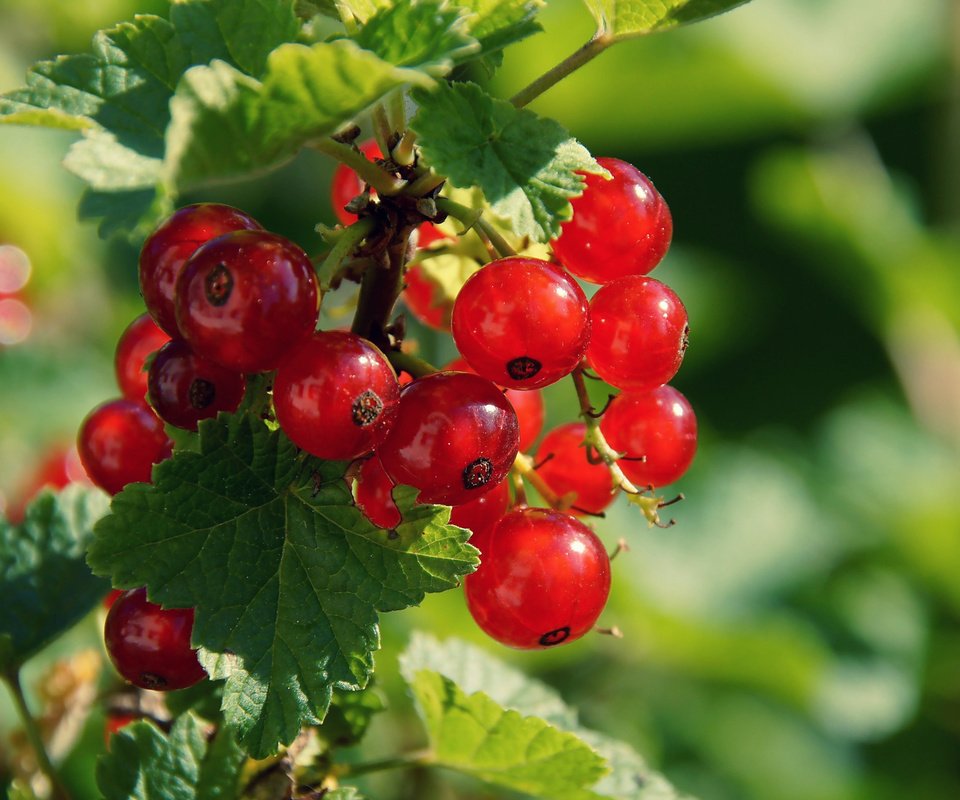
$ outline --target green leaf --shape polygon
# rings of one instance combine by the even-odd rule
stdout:
[[[109,589],[108,583],[92,575],[84,560],[84,553],[91,539],[94,523],[106,512],[108,501],[102,492],[73,485],[57,495],[45,491],[29,505],[22,525],[14,526],[0,518],[0,595],[3,611],[0,615],[0,671],[8,672],[16,668],[50,641],[73,626],[100,601]]]
[[[507,46],[541,31],[542,27],[534,18],[538,11],[547,4],[541,0],[458,0],[457,5],[471,12],[467,20],[467,31],[480,43],[480,50],[477,56],[488,57],[499,52]]]
[[[425,73],[393,66],[348,40],[312,45],[287,44],[271,53],[262,83],[221,62],[191,69],[184,77],[171,103],[173,118],[167,135],[167,181],[180,188],[206,181],[240,177],[254,171],[275,167],[292,158],[307,141],[331,133],[393,89],[408,84],[428,85],[434,82]]]
[[[477,184],[497,214],[508,219],[516,233],[544,242],[559,234],[560,224],[571,217],[570,199],[582,193],[584,185],[583,172],[604,173],[586,149],[555,121],[541,118],[529,110],[516,108],[508,102],[492,98],[474,83],[441,85],[434,92],[415,91],[414,98],[421,108],[410,125],[418,134],[424,160],[456,186],[464,188]]]
[[[246,757],[227,728],[220,728],[212,743],[208,744],[203,728],[194,715],[187,714],[176,721],[167,737],[152,724],[142,721],[127,725],[111,738],[110,751],[99,758],[96,771],[97,783],[106,800],[147,800],[154,797],[166,800],[210,800],[236,797],[241,765]]]
[[[85,137],[74,145],[65,161],[66,167],[86,181],[94,193],[117,192],[118,198],[89,198],[83,218],[104,217],[101,232],[134,229],[137,233],[150,228],[169,206],[169,188],[160,186],[164,175],[165,137],[170,118],[170,100],[183,73],[195,64],[206,64],[217,58],[257,76],[263,72],[268,54],[277,46],[298,36],[300,26],[294,14],[295,0],[183,0],[172,5],[169,20],[147,14],[95,34],[91,54],[71,55],[37,63],[28,73],[26,87],[0,96],[0,124],[22,124],[79,130]]]
[[[379,647],[378,613],[421,603],[425,593],[450,589],[478,565],[477,551],[466,543],[468,531],[448,525],[449,508],[414,504],[415,490],[405,487],[394,492],[404,519],[394,534],[373,527],[356,507],[343,477],[345,464],[320,461],[299,451],[287,438],[250,416],[223,416],[200,425],[200,453],[182,452],[155,468],[153,485],[132,484],[113,499],[112,512],[98,524],[88,560],[98,574],[112,574],[119,586],[147,586],[150,599],[171,607],[196,607],[193,643],[202,647],[201,660],[211,677],[226,680],[222,710],[228,723],[238,728],[241,741],[255,757],[262,757],[295,738],[303,722],[319,723],[327,709],[333,688],[356,689],[365,686],[373,670],[373,651]]]
[[[377,13],[360,30],[354,39],[360,46],[375,53],[386,62],[399,66],[421,68],[438,77],[447,73],[456,62],[465,60],[480,49],[479,42],[466,34],[466,19],[462,11],[433,0],[420,0],[416,2],[396,4]]]
[[[331,704],[322,725],[318,729],[318,734],[332,746],[348,746],[361,741],[374,717],[386,709],[385,701],[379,691],[369,686],[363,690],[334,692]]]
[[[696,21],[722,13],[744,3],[749,0],[584,0],[597,21],[599,34],[624,39]]]
[[[420,675],[440,674],[462,694],[485,697],[498,705],[524,715],[537,718],[576,737],[583,746],[589,746],[605,760],[610,769],[593,784],[581,784],[580,795],[569,794],[569,787],[552,797],[608,797],[620,800],[678,800],[681,796],[662,775],[651,770],[640,755],[628,745],[585,728],[579,724],[575,710],[566,705],[554,690],[497,660],[484,651],[455,639],[442,642],[426,634],[416,633],[401,659],[401,671],[407,681],[413,685]],[[438,698],[429,698],[431,706],[421,700],[415,684],[414,691],[423,710],[432,739],[435,726],[427,712],[437,714]],[[444,702],[452,702],[453,694],[438,705],[442,714]],[[592,786],[592,791],[586,793],[585,786]]]

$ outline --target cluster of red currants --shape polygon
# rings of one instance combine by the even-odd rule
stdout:
[[[236,209],[216,204],[189,205],[173,214],[145,241],[140,260],[140,285],[149,314],[137,319],[120,338],[115,366],[123,397],[98,407],[84,421],[79,436],[80,455],[91,480],[113,494],[131,481],[150,481],[151,466],[171,454],[163,422],[195,431],[199,420],[240,407],[247,375],[272,371],[273,407],[279,427],[297,446],[319,458],[352,462],[356,504],[375,525],[390,531],[403,522],[390,492],[399,483],[419,489],[419,502],[451,505],[451,523],[471,529],[483,563],[465,582],[468,607],[480,626],[498,641],[520,648],[548,647],[580,637],[594,626],[610,592],[609,558],[599,538],[576,516],[601,513],[628,478],[645,488],[672,483],[686,471],[696,447],[696,421],[685,398],[666,384],[678,370],[687,344],[687,314],[680,300],[666,285],[645,276],[665,254],[673,231],[669,210],[650,182],[629,163],[599,158],[613,179],[591,176],[559,238],[552,243],[556,262],[516,256],[493,260],[467,279],[448,314],[427,314],[435,325],[447,318],[461,358],[442,371],[401,381],[386,355],[370,341],[348,331],[317,331],[319,293],[313,265],[303,250]],[[204,677],[190,645],[192,610],[160,610],[138,588],[119,596],[107,616],[106,639],[113,662],[129,681],[147,688],[180,688]],[[583,374],[584,365],[621,391],[603,415],[598,431],[622,459],[617,470],[595,452],[585,423],[568,423],[547,433],[539,448],[535,484],[548,499],[572,498],[549,508],[529,508],[520,492],[511,511],[508,473],[539,436],[545,415],[540,389],[572,373]],[[364,214],[371,195],[352,172],[342,167],[334,179],[333,196]],[[426,222],[420,242],[434,243],[443,237]],[[574,276],[601,286],[590,301]],[[345,224],[356,218],[347,208],[339,215]]]

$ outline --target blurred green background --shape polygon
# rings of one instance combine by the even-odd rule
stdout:
[[[531,108],[565,124],[593,153],[630,160],[653,179],[674,212],[675,245],[654,276],[672,286],[688,304],[692,343],[675,384],[691,399],[701,424],[701,447],[670,530],[648,529],[639,514],[619,503],[596,528],[611,545],[624,535],[632,550],[615,561],[614,596],[601,622],[622,628],[624,640],[596,636],[560,651],[515,654],[489,642],[474,628],[457,591],[429,598],[420,610],[385,616],[378,674],[394,708],[374,726],[366,753],[381,756],[424,741],[396,678],[396,656],[414,627],[473,640],[558,688],[589,725],[631,742],[682,789],[706,800],[942,800],[960,796],[960,45],[960,3],[940,0],[756,0],[721,18],[617,46],[536,101]],[[0,345],[0,493],[13,499],[47,449],[72,439],[85,412],[115,394],[111,357],[118,334],[142,308],[136,287],[136,246],[98,240],[92,227],[75,221],[80,184],[57,165],[71,138],[55,132],[0,128],[0,244],[20,248],[33,266],[29,282],[14,297],[28,306],[33,321],[24,341]],[[92,31],[142,11],[164,11],[161,0],[0,0],[0,91],[18,87],[30,62],[56,53],[86,51]],[[333,223],[327,191],[333,164],[309,153],[274,176],[187,199],[225,199],[316,252],[315,222]],[[545,32],[510,51],[491,88],[507,97],[589,38],[593,20],[576,1],[551,1],[542,16]],[[102,718],[94,713],[66,766],[78,797],[92,796],[93,759],[102,748]],[[487,797],[474,786],[443,789],[446,780],[420,777],[416,790],[393,777],[369,787],[374,797]],[[98,645],[96,618],[32,663],[26,683],[35,682],[57,657]],[[574,415],[573,388],[565,383],[548,390],[550,420],[560,423]],[[451,343],[412,325],[424,353],[442,363],[453,354]],[[15,725],[6,696],[0,698],[0,753],[15,754],[6,739]],[[18,340],[23,325],[0,314],[0,342]]]

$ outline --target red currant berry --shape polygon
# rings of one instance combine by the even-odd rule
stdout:
[[[570,513],[576,513],[580,510],[590,514],[600,514],[615,498],[612,475],[609,468],[604,463],[592,463],[587,459],[588,451],[583,445],[587,426],[580,422],[570,422],[562,425],[548,432],[538,448],[537,457],[540,464],[537,469],[538,474],[555,493],[561,496],[571,492],[576,492],[575,507]]]
[[[370,452],[386,435],[396,413],[400,391],[396,375],[388,360],[373,344],[353,333],[341,331],[317,332],[295,347],[277,370],[273,394],[277,420],[284,432],[297,446],[318,457],[331,460],[350,460]]]
[[[165,691],[180,689],[194,685],[207,676],[190,644],[194,617],[194,609],[165,609],[147,600],[145,587],[124,592],[114,603],[105,620],[104,637],[107,651],[117,671],[129,682],[141,688]]]
[[[243,374],[225,368],[197,355],[186,342],[175,338],[162,347],[151,365],[149,372],[149,394],[151,403],[159,416],[168,423],[184,429],[197,430],[199,420],[215,417],[219,411],[234,412],[239,406],[245,393],[245,383]]]
[[[106,716],[104,724],[104,737],[105,745],[109,748],[112,735],[119,732],[124,727],[143,718],[141,715],[130,713],[115,712],[111,711]]]
[[[117,599],[124,593],[123,590],[117,589],[111,589],[103,599],[102,604],[105,609],[109,611],[109,610]]]
[[[452,303],[436,302],[436,287],[423,273],[422,268],[418,265],[413,265],[407,269],[405,276],[405,286],[402,296],[404,303],[416,319],[425,325],[434,329],[444,331],[450,331],[450,320],[452,309]]]
[[[545,410],[542,390],[527,391],[514,389],[505,389],[504,394],[510,402],[517,414],[520,432],[519,451],[524,452],[530,449],[542,430],[545,416]],[[448,364],[445,369],[454,371],[475,372],[464,358],[458,358]]]
[[[582,195],[572,200],[573,218],[562,225],[560,237],[551,243],[555,256],[573,274],[587,281],[603,284],[624,276],[648,274],[661,260],[669,247],[672,234],[672,220],[667,204],[646,176],[629,163],[612,158],[598,158],[597,162],[612,174],[611,180],[592,174],[586,176],[586,186]]]
[[[394,425],[377,450],[384,467],[394,481],[419,488],[421,502],[453,505],[470,501],[495,488],[512,466],[518,451],[519,427],[515,411],[497,387],[482,377],[468,373],[442,372],[415,380],[403,388]]]
[[[601,422],[601,430],[609,445],[615,450],[626,454],[627,458],[621,459],[618,464],[628,478],[638,485],[659,487],[675,482],[686,472],[696,452],[697,436],[697,424],[693,410],[684,396],[671,386],[661,386],[649,392],[620,394],[611,404]]]
[[[392,491],[395,485],[384,469],[378,456],[374,455],[362,463],[357,474],[356,493],[356,504],[370,521],[379,528],[391,529],[400,524],[402,518],[392,496]]]
[[[198,249],[184,267],[177,285],[177,320],[183,335],[197,353],[227,368],[246,373],[266,371],[276,368],[290,347],[309,336],[315,328],[318,315],[318,292],[315,274],[309,258],[297,245],[278,235],[260,231],[239,231],[221,236]]]
[[[172,336],[178,335],[174,298],[177,281],[186,261],[198,247],[211,239],[228,232],[240,230],[261,230],[261,225],[245,213],[229,206],[211,203],[185,206],[176,211],[147,238],[140,254],[139,269],[140,287],[147,309],[160,327]]]
[[[687,313],[680,299],[669,287],[651,278],[632,276],[614,281],[600,288],[590,302],[592,332],[587,354],[588,362],[601,378],[621,389],[635,391],[652,389],[669,381],[678,371],[687,346],[689,330]]]
[[[469,529],[474,536],[482,535],[494,526],[506,513],[510,501],[508,481],[505,479],[499,482],[494,489],[474,500],[461,504],[452,506],[450,524]]]
[[[46,452],[26,484],[19,489],[6,510],[6,519],[13,524],[18,524],[23,521],[27,506],[44,487],[59,489],[75,482],[90,483],[89,479],[80,460],[79,454],[75,445],[68,446],[58,445]]]
[[[147,389],[147,374],[144,365],[148,357],[170,340],[170,336],[157,326],[149,314],[143,314],[135,319],[125,330],[118,341],[115,357],[115,369],[117,381],[122,394],[125,398],[139,402],[144,402]]]
[[[172,451],[172,443],[166,435],[161,420],[145,405],[125,399],[118,399],[101,404],[89,414],[81,425],[78,436],[78,448],[82,464],[93,483],[111,494],[117,494],[128,482],[150,482],[153,465],[169,457]]]
[[[471,541],[481,552],[480,568],[464,580],[468,608],[478,625],[491,637],[508,646],[526,649],[544,648],[575,640],[591,629],[605,606],[610,589],[610,565],[606,550],[593,532],[574,517],[552,510],[537,508],[521,508],[508,513],[486,534],[472,537]]]
[[[452,319],[452,332],[459,351],[477,373],[503,386],[525,390],[543,387],[570,373],[579,363],[586,349],[590,334],[590,322],[587,299],[577,282],[560,267],[534,258],[510,257],[489,263],[471,276],[461,289],[454,304]]]

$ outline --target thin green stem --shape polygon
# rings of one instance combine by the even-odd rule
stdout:
[[[21,684],[18,669],[13,669],[2,676],[9,686],[13,700],[28,740],[34,751],[38,766],[51,783],[51,797],[57,800],[69,800],[69,795],[45,748],[40,731],[28,708]]]
[[[374,220],[368,217],[360,220],[344,229],[340,234],[331,250],[317,269],[317,275],[322,291],[328,291],[343,263],[363,240],[367,236],[374,230],[376,224]]]
[[[341,763],[335,766],[334,771],[338,777],[354,776],[393,769],[429,766],[435,762],[435,755],[430,750],[421,750],[377,760],[352,764]]]
[[[415,151],[416,133],[409,129],[407,129],[400,140],[394,148],[391,155],[394,162],[400,166],[410,166],[414,163],[415,157]]]
[[[465,226],[465,231],[474,228],[481,237],[490,244],[500,257],[504,257],[516,255],[516,251],[503,237],[496,228],[483,218],[482,212],[468,207],[446,198],[441,197],[436,200],[437,208],[461,222]]]
[[[387,111],[389,124],[392,131],[400,132],[406,130],[406,113],[403,90],[396,90],[388,99],[388,104]]]
[[[658,511],[664,504],[661,498],[649,494],[645,494],[629,480],[617,463],[621,455],[608,444],[600,428],[600,419],[594,412],[586,385],[582,366],[571,372],[581,411],[581,416],[586,425],[585,442],[610,469],[613,487],[621,489],[625,492],[629,500],[640,508],[651,525],[661,525]]]
[[[598,32],[590,40],[573,53],[512,97],[510,101],[513,105],[519,108],[523,107],[548,90],[564,78],[590,61],[616,42],[616,39],[605,33]]]
[[[407,193],[413,196],[424,196],[435,189],[446,181],[446,177],[438,174],[432,170],[427,170],[409,184]]]
[[[366,158],[361,152],[351,146],[329,138],[315,140],[310,144],[313,148],[328,155],[345,164],[358,174],[362,180],[383,195],[394,195],[400,192],[406,185],[405,181],[388,172],[380,166]]]
[[[438,368],[426,360],[398,350],[394,350],[387,354],[388,360],[397,372],[404,371],[416,378],[422,377],[439,372]]]
[[[386,154],[390,154],[390,141],[393,129],[388,118],[386,110],[382,103],[378,103],[373,107],[372,118],[374,129],[374,134],[382,153]]]

